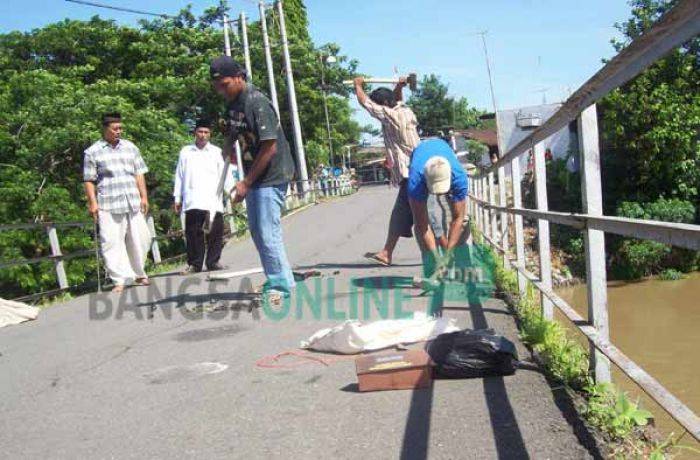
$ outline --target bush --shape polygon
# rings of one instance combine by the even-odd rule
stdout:
[[[626,279],[634,279],[658,273],[665,269],[672,269],[676,271],[689,272],[697,269],[700,258],[699,252],[662,244],[657,242],[632,239],[613,239],[612,249],[613,259],[612,272],[614,276]],[[630,218],[682,223],[693,223],[695,219],[695,208],[693,203],[675,198],[669,200],[662,197],[653,202],[643,203],[627,201],[621,202],[616,211],[616,215]]]
[[[669,246],[654,241],[624,240],[616,255],[616,262],[613,266],[613,274],[617,277],[625,279],[636,279],[651,275],[661,270],[663,260],[671,251]]]
[[[677,270],[669,268],[662,271],[659,275],[659,279],[667,281],[673,281],[682,279],[685,277],[683,273]]]

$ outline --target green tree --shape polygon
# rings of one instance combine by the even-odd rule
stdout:
[[[695,38],[657,62],[633,80],[614,91],[601,102],[603,154],[603,183],[605,188],[606,212],[613,212],[622,201],[652,202],[661,196],[691,201],[697,209],[700,186],[700,145],[697,140],[700,129],[700,39]],[[658,18],[676,4],[676,0],[635,0],[631,2],[632,16],[627,22],[616,25],[625,37],[624,41],[612,41],[617,52],[652,26]]]
[[[448,86],[442,82],[438,76],[432,74],[423,77],[417,89],[408,100],[407,104],[411,107],[416,115],[419,125],[419,131],[422,136],[445,134],[451,129],[462,129],[479,125],[479,116],[482,112],[469,106],[467,99],[463,97],[457,99],[448,95]]]

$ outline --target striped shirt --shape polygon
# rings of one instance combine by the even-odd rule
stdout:
[[[99,209],[114,214],[132,213],[140,210],[140,195],[137,187],[136,176],[145,174],[148,170],[139,150],[132,142],[121,139],[115,147],[103,140],[98,141],[88,148],[84,153],[83,177],[85,182],[97,182],[97,197]]]
[[[400,101],[393,108],[377,104],[367,97],[363,105],[370,115],[381,122],[384,140],[387,151],[387,160],[392,172],[392,182],[396,184],[402,180],[408,178],[411,154],[420,141],[417,129],[418,124],[415,115],[412,110]]]

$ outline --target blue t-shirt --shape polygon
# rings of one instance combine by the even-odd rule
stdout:
[[[447,196],[453,202],[465,200],[468,190],[468,178],[466,173],[454,152],[446,142],[440,139],[429,139],[422,142],[416,147],[412,153],[407,187],[408,195],[411,199],[418,201],[427,201],[429,193],[424,173],[424,169],[426,164],[429,159],[436,156],[440,156],[446,159],[449,163],[451,167],[451,186]]]

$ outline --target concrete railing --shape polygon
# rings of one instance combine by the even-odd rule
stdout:
[[[503,155],[491,166],[472,175],[469,213],[486,240],[503,254],[505,264],[518,270],[518,289],[523,296],[528,282],[534,284],[541,294],[542,313],[545,318],[553,320],[553,308],[557,308],[586,336],[590,344],[591,368],[596,381],[605,382],[611,379],[610,360],[616,365],[691,434],[696,440],[700,440],[700,418],[656,380],[610,342],[608,322],[606,259],[604,240],[606,233],[656,241],[694,250],[700,250],[700,226],[695,225],[624,218],[603,215],[598,124],[595,103],[611,91],[633,78],[668,52],[700,34],[700,0],[682,0],[651,29],[631,43],[575,92],[550,119]],[[549,211],[546,183],[546,167],[543,141],[576,119],[578,124],[583,214]],[[588,321],[584,320],[576,311],[553,291],[549,226],[550,222],[582,230],[584,234],[588,298]],[[536,209],[522,208],[520,156],[529,151],[533,154]],[[539,252],[539,278],[526,270],[523,217],[536,220],[537,245]],[[509,181],[512,191],[512,206],[507,203],[506,188]],[[511,249],[509,226],[513,225],[514,253]],[[499,187],[494,184],[496,173]]]

